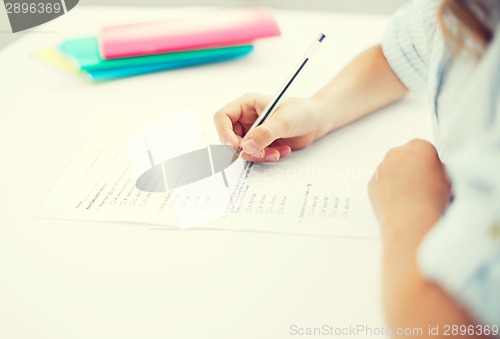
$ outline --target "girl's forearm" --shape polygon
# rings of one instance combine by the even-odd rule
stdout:
[[[383,284],[384,301],[387,319],[390,328],[401,328],[422,329],[422,334],[418,338],[446,338],[445,332],[446,326],[461,325],[474,325],[474,323],[468,316],[464,309],[437,285],[424,279],[417,265],[417,250],[420,242],[428,231],[437,220],[437,216],[430,216],[410,219],[403,215],[398,219],[398,213],[394,213],[393,217],[386,221],[387,225],[381,227],[386,230],[384,235]],[[429,332],[430,330],[437,328],[437,332]],[[467,336],[467,338],[476,338],[476,336]]]
[[[381,46],[377,45],[360,54],[351,62],[328,84],[316,93],[313,97],[318,103],[325,117],[324,131],[320,134],[325,134],[352,122],[370,113],[403,97],[408,91],[394,73],[388,64],[383,54]]]

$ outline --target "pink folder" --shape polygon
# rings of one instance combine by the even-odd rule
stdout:
[[[223,10],[211,13],[203,17],[165,21],[159,21],[102,28],[100,38],[100,49],[103,59],[113,59],[184,51],[188,50],[212,48],[235,45],[247,44],[259,38],[270,37],[280,35],[279,27],[269,11],[262,9],[241,9],[237,10]]]

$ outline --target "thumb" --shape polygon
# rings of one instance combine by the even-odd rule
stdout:
[[[241,145],[244,152],[248,154],[253,154],[257,152],[262,150],[270,145],[271,143],[280,138],[288,137],[288,131],[287,124],[279,119],[269,119],[269,120],[246,135]]]

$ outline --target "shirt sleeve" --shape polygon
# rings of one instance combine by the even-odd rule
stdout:
[[[424,94],[427,88],[429,75],[429,70],[435,33],[437,28],[437,15],[438,1],[434,0],[413,0],[403,6],[395,13],[382,42],[382,46],[383,52],[390,66],[400,80],[409,90],[418,94]]]
[[[426,237],[420,246],[418,254],[419,267],[426,278],[439,284],[447,293],[464,306],[475,319],[483,324],[500,326],[500,115],[500,99],[497,95],[496,114],[495,120],[482,136],[459,151],[456,155],[449,159],[447,169],[453,184],[454,200],[442,218]]]

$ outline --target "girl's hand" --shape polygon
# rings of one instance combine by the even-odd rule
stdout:
[[[385,158],[379,166],[376,174],[372,179],[369,185],[370,196],[374,210],[382,226],[383,233],[394,233],[399,234],[404,231],[406,225],[410,224],[412,220],[418,219],[429,228],[439,219],[449,203],[451,194],[451,187],[446,175],[445,170],[433,145],[426,141],[420,140],[414,140],[403,146],[395,148],[389,151]],[[407,233],[413,232],[407,229]]]
[[[265,123],[246,135],[251,126],[273,97],[261,94],[246,94],[220,109],[214,116],[214,121],[219,135],[222,142],[237,148],[241,145],[243,150],[243,158],[248,161],[259,162],[267,161],[274,162],[289,155],[292,150],[304,148],[320,137],[327,133],[328,129],[323,127],[319,104],[313,99],[285,98],[271,118]]]

